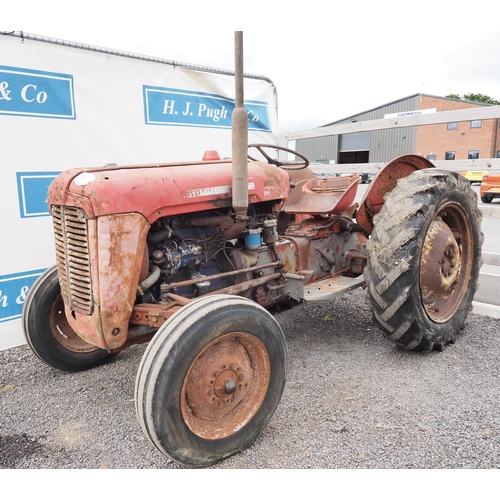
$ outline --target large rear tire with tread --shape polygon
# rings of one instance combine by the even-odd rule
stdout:
[[[427,169],[418,171],[399,181],[393,191],[386,195],[384,206],[374,218],[374,229],[367,247],[369,258],[364,274],[368,285],[368,298],[375,322],[381,329],[385,336],[403,348],[410,350],[441,350],[447,343],[453,343],[458,332],[464,328],[467,316],[471,310],[473,297],[478,285],[479,270],[482,264],[481,251],[484,238],[481,228],[482,215],[477,205],[477,195],[470,187],[468,181],[458,174],[434,169]]]
[[[181,464],[198,467],[206,467],[241,451],[252,443],[262,432],[277,408],[285,385],[287,357],[286,343],[281,328],[272,315],[259,305],[248,299],[236,296],[218,295],[198,299],[179,310],[161,327],[149,345],[140,364],[136,380],[135,395],[137,416],[145,434],[159,451]]]
[[[60,291],[60,286],[58,278],[57,267],[53,266],[45,271],[35,282],[29,292],[23,308],[22,322],[25,338],[32,351],[43,361],[49,365],[60,370],[73,372],[85,370],[109,362],[115,355],[83,341],[68,324]]]

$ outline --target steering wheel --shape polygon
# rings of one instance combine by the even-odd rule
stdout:
[[[268,163],[276,166],[285,170],[299,170],[307,168],[309,164],[309,160],[305,156],[298,152],[284,147],[268,144],[249,144],[247,149],[253,148],[257,149],[262,155]],[[302,161],[281,161],[274,159],[270,157],[266,150],[271,150],[275,151],[277,150],[286,152],[291,153],[299,157]],[[248,159],[252,161],[258,161],[258,160],[249,155],[248,154]]]

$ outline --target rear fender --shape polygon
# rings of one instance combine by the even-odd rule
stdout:
[[[361,225],[369,235],[373,229],[373,217],[378,214],[384,203],[384,196],[389,192],[393,190],[399,179],[406,177],[418,170],[429,168],[434,168],[434,166],[429,160],[417,155],[404,155],[395,159],[386,165],[377,175],[368,188],[360,204],[356,218],[357,223]]]

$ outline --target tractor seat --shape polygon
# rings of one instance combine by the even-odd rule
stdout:
[[[357,174],[347,175],[348,176],[304,179],[296,183],[295,187],[290,191],[288,199],[284,204],[283,211],[286,213],[291,213],[317,215],[324,215],[336,213],[341,213],[347,210],[353,203],[357,192],[357,188],[360,178]]]

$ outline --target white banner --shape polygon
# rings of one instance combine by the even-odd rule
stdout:
[[[398,112],[394,113],[384,114],[384,119],[390,118],[394,118],[410,116],[418,116],[424,114],[435,113],[437,112],[437,108],[429,108],[427,109],[417,110]]]
[[[55,263],[51,218],[47,210],[46,197],[48,186],[59,172],[74,167],[93,167],[111,163],[126,165],[191,160],[200,160],[206,150],[217,150],[221,157],[231,157],[231,115],[234,104],[234,76],[154,61],[118,52],[75,47],[66,42],[51,43],[27,38],[0,36],[0,103],[1,157],[0,176],[2,187],[0,229],[0,350],[25,343],[20,320],[23,304],[30,286],[45,269]],[[276,98],[274,86],[268,79],[245,78],[245,105],[249,119],[249,142],[278,144]]]

